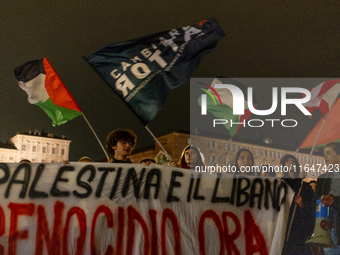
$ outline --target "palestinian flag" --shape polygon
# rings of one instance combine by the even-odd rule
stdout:
[[[231,93],[228,89],[222,88],[215,88],[215,84],[231,84],[235,85],[242,90],[244,95],[247,95],[247,88],[242,84],[234,80],[225,78],[219,78],[213,80],[212,84],[210,85],[203,83],[197,85],[203,85],[205,88],[200,87],[201,90],[205,91],[208,95],[203,95],[206,99],[203,99],[203,103],[206,103],[207,111],[211,113],[215,118],[220,119],[224,119],[228,120],[228,123],[224,124],[225,128],[228,130],[231,137],[235,136],[238,131],[243,127],[243,124],[235,124],[231,125],[231,120],[233,124],[234,123],[243,123],[252,114],[248,108],[247,100],[244,100],[244,115],[233,115],[233,98]],[[202,96],[198,99],[198,103],[201,107],[202,103]],[[255,109],[256,108],[255,104],[257,100],[253,99]]]
[[[325,116],[334,103],[338,97],[340,90],[340,80],[338,79],[336,80],[329,80],[324,82],[320,84],[314,88],[309,90],[311,93],[311,98],[307,103],[303,104],[310,113],[314,112],[317,108],[318,109],[320,110],[323,116]]]
[[[335,141],[340,142],[340,132],[339,128],[340,124],[340,98],[337,99],[329,112],[328,117],[327,115],[326,119],[324,123],[324,118],[321,118],[309,133],[300,145],[299,148],[307,148],[312,147],[317,138],[316,146],[323,146],[330,142],[334,142]],[[322,129],[318,138],[318,133],[322,127]]]
[[[52,120],[52,126],[63,124],[82,114],[80,108],[53,68],[46,58],[33,60],[15,68],[14,73],[19,85],[28,95],[28,101],[30,104],[34,104],[40,107]]]

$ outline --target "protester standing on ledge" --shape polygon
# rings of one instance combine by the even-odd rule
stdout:
[[[285,241],[282,253],[284,255],[295,255],[302,254],[307,255],[312,254],[311,247],[305,244],[305,243],[311,236],[313,232],[315,221],[315,205],[314,192],[308,183],[301,181],[303,180],[299,177],[300,171],[300,166],[296,157],[287,153],[280,159],[280,164],[282,168],[288,169],[289,172],[283,171],[283,179],[293,190],[295,192],[293,201],[290,208]],[[297,204],[294,216],[293,215],[295,204]],[[291,223],[291,228],[288,234],[288,230]],[[302,185],[300,194],[298,194],[301,186]]]
[[[117,129],[110,132],[106,139],[105,145],[107,151],[110,156],[110,158],[107,162],[114,163],[132,163],[129,157],[136,144],[136,140],[137,138],[133,131],[129,129]]]

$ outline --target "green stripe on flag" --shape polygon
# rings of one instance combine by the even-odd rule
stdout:
[[[34,105],[38,106],[51,118],[53,126],[57,125],[61,125],[74,118],[81,115],[81,112],[58,106],[52,102],[50,98],[44,102],[39,102]]]
[[[208,94],[210,95],[210,96],[213,100],[215,104],[216,105],[217,105],[216,101],[212,94],[207,90],[202,88],[198,88],[204,91]]]
[[[216,119],[225,119],[229,122],[226,124],[224,124],[225,128],[229,131],[230,136],[233,137],[236,133],[238,126],[238,124],[233,124],[231,127],[231,119],[233,123],[241,121],[240,120],[240,116],[236,115],[233,115],[233,113],[232,108],[227,105],[223,103],[222,102],[222,106],[220,105],[215,105],[215,102],[209,97],[207,97],[207,111],[211,113]],[[201,107],[201,98],[202,97],[198,98],[198,103]]]

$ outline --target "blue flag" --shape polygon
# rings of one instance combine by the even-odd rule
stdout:
[[[167,98],[168,94],[171,90],[184,84],[190,77],[204,55],[212,51],[220,39],[225,35],[215,19],[211,18],[194,25],[171,30],[150,35],[137,39],[109,45],[99,50],[87,57],[85,59],[109,85],[123,100],[138,117],[146,126],[157,114],[162,108]]]

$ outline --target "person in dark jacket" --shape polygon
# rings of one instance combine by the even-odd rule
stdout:
[[[335,213],[332,218],[333,222],[330,223],[335,225],[336,235],[332,237],[335,245],[340,246],[340,178],[340,168],[340,142],[332,142],[324,146],[324,157],[326,164],[328,167],[328,171],[318,177],[317,181],[316,192],[316,198],[321,200],[322,204],[327,206],[331,206]]]
[[[281,254],[288,255],[303,254],[305,255],[312,254],[311,247],[304,243],[311,237],[314,229],[315,219],[315,203],[314,192],[308,183],[301,181],[303,180],[299,177],[300,171],[300,166],[298,160],[293,155],[287,154],[281,158],[280,163],[284,171],[282,178],[292,189],[295,193],[289,212],[289,217],[287,225],[286,237],[283,249]],[[294,207],[296,206],[294,218],[293,215]],[[299,193],[302,184],[301,192]]]

